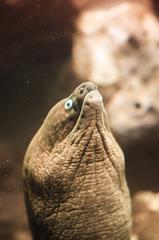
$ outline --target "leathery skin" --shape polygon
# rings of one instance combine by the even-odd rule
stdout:
[[[112,135],[110,130],[106,112],[103,106],[103,102],[102,97],[94,84],[87,82],[78,86],[68,98],[61,101],[52,108],[41,127],[36,134],[29,146],[25,156],[23,170],[24,188],[26,204],[29,222],[34,240],[129,240],[131,233],[131,205],[129,193],[125,177],[125,166],[124,157],[122,151]]]

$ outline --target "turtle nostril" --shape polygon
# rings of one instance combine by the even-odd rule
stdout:
[[[134,105],[136,109],[141,109],[141,103],[137,102],[135,102]]]

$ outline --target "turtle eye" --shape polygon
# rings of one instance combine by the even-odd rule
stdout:
[[[64,108],[67,110],[71,109],[73,105],[73,100],[72,99],[68,99],[65,103]]]

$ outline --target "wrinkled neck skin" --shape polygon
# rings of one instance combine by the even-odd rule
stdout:
[[[82,110],[78,120],[75,126],[71,132],[62,144],[64,152],[70,151],[73,158],[68,157],[69,161],[67,162],[70,166],[73,162],[75,172],[80,166],[84,167],[88,165],[92,167],[92,172],[93,170],[95,175],[93,179],[98,178],[100,184],[105,177],[106,179],[105,184],[109,186],[107,193],[107,197],[109,198],[113,195],[118,193],[124,196],[122,198],[128,197],[127,192],[127,186],[125,176],[125,162],[123,154],[119,146],[115,140],[109,128],[107,115],[103,105],[92,110],[90,106],[85,106]],[[103,174],[103,179],[99,173],[99,177],[96,174],[96,167],[101,169],[99,172]],[[59,148],[60,145],[53,151],[58,153]]]
[[[125,179],[124,158],[122,152],[113,137],[108,127],[106,115],[103,105],[98,106],[93,108],[89,105],[85,104],[75,125],[69,134],[62,141],[55,145],[53,149],[46,152],[43,157],[33,159],[29,170],[31,185],[25,200],[30,199],[28,205],[31,210],[30,219],[34,240],[50,239],[65,240],[69,240],[73,239],[80,240],[130,240],[131,216],[131,210],[129,193]]]

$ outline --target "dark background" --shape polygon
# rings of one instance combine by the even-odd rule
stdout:
[[[0,239],[15,240],[30,240],[23,200],[21,171],[23,158],[27,146],[33,135],[44,119],[48,111],[53,105],[73,88],[71,84],[58,81],[56,76],[59,70],[61,70],[69,58],[71,49],[71,35],[73,31],[72,17],[76,14],[76,10],[72,10],[72,6],[66,1],[48,1],[24,1],[19,4],[8,5],[5,1],[0,3],[0,99]]]

